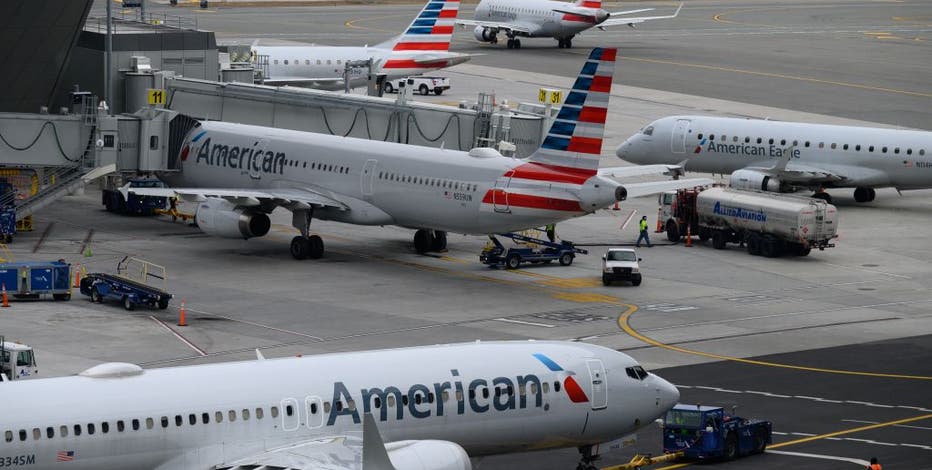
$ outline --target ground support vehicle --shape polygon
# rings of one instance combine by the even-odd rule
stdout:
[[[635,250],[630,248],[610,248],[606,254],[602,256],[602,282],[606,287],[615,281],[630,281],[633,286],[640,286],[642,279],[639,263],[642,259],[637,257]]]
[[[741,456],[764,452],[767,445],[772,442],[772,425],[770,421],[742,418],[725,413],[722,407],[704,406],[685,404],[678,404],[665,415],[663,426],[663,449],[665,453],[682,453],[683,458],[696,461],[719,459],[731,460]]]
[[[10,243],[13,237],[16,233],[16,191],[13,185],[9,183],[6,179],[0,178],[0,238],[5,243]]]
[[[38,372],[33,349],[29,346],[24,344],[13,342],[5,342],[3,336],[0,336],[0,381],[17,380],[35,376]]]
[[[399,92],[404,88],[409,88],[412,92],[416,91],[422,95],[427,95],[431,92],[439,96],[445,91],[450,89],[450,79],[446,77],[415,76],[394,80],[386,81],[382,88],[385,93]]]
[[[480,262],[494,267],[503,266],[509,269],[517,269],[522,262],[537,263],[550,263],[556,260],[563,266],[571,265],[577,254],[588,254],[587,250],[578,248],[568,241],[553,242],[516,233],[499,234],[499,235],[524,244],[519,246],[507,248],[493,235],[488,235],[491,241],[480,254]]]
[[[102,192],[102,204],[105,205],[107,211],[122,214],[150,216],[157,214],[156,210],[165,210],[168,198],[160,196],[141,196],[134,193],[129,193],[127,198],[117,189],[104,189]],[[130,187],[151,188],[156,187],[158,188],[165,187],[164,183],[158,180],[150,179],[134,179],[128,181]]]
[[[15,298],[26,299],[37,299],[42,295],[51,294],[54,300],[69,300],[71,296],[71,265],[62,261],[27,261],[23,262],[14,262],[0,263],[0,285]]]
[[[164,290],[165,272],[164,268],[145,261],[132,258],[124,258],[118,265],[118,274],[100,273],[89,273],[80,281],[80,293],[89,296],[91,301],[101,303],[105,300],[116,300],[127,310],[133,310],[139,304],[166,310],[173,295]],[[153,285],[161,282],[161,286]]]
[[[836,236],[838,221],[837,208],[821,199],[759,191],[738,190],[718,187],[687,189],[662,194],[660,199],[662,224],[669,240],[676,242],[684,236],[698,236],[701,241],[712,240],[713,248],[724,249],[729,242],[745,245],[750,254],[776,257],[786,254],[807,256],[813,247],[821,250],[836,246],[831,242]]]

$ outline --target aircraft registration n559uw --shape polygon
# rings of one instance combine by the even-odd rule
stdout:
[[[468,61],[472,57],[467,54],[448,52],[459,7],[459,0],[428,0],[424,7],[402,34],[380,44],[370,47],[312,46],[252,46],[253,57],[268,56],[268,77],[264,78],[263,83],[273,85],[292,85],[331,90],[344,89],[344,72],[347,63],[372,59],[372,73],[386,75],[388,80],[427,73]],[[364,86],[368,78],[363,68],[355,67],[350,70],[351,86]]]
[[[497,43],[500,31],[506,35],[508,49],[521,47],[520,37],[532,38],[547,37],[556,39],[559,48],[571,48],[574,36],[593,27],[603,30],[607,27],[625,25],[633,27],[640,23],[652,20],[675,18],[683,7],[682,2],[673,15],[632,17],[627,15],[653,10],[648,8],[616,12],[609,12],[601,8],[602,0],[577,0],[573,3],[549,0],[481,0],[475,11],[473,20],[457,19],[456,24],[474,27],[474,37],[481,42]]]
[[[650,424],[677,403],[680,394],[672,384],[646,371],[627,354],[585,343],[515,341],[462,344],[333,354],[145,370],[128,363],[104,363],[75,376],[9,382],[0,387],[0,395],[17,406],[6,407],[1,424],[0,461],[3,466],[37,469],[123,469],[190,470],[266,468],[309,470],[470,470],[470,457],[559,447],[580,447],[584,468],[592,468],[596,445],[618,439]]]
[[[654,121],[620,145],[616,151],[617,156],[632,163],[649,164],[684,161],[688,170],[723,174],[730,173],[730,185],[735,188],[788,192],[801,188],[816,190],[827,187],[855,187],[854,197],[857,202],[869,202],[875,198],[875,188],[893,187],[899,190],[932,188],[932,132],[737,118],[702,116],[671,116]],[[830,195],[819,191],[813,196],[830,200]]]
[[[505,157],[491,148],[479,148],[466,152],[221,122],[199,122],[181,115],[173,119],[171,134],[186,136],[170,149],[180,149],[175,166],[181,170],[161,177],[174,188],[124,188],[120,190],[142,195],[177,196],[200,203],[195,218],[202,231],[221,237],[246,238],[265,235],[270,229],[269,213],[279,205],[293,212],[293,224],[302,234],[291,241],[291,254],[298,259],[321,257],[324,241],[308,232],[312,217],[360,225],[395,225],[417,229],[413,242],[418,253],[446,248],[446,232],[483,235],[522,230],[588,214],[627,198],[712,182],[705,178],[623,184],[608,178],[677,172],[677,165],[658,165],[643,167],[598,168],[613,72],[616,50],[596,48],[590,54],[540,148],[525,160]]]

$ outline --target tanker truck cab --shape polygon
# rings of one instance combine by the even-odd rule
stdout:
[[[15,380],[36,376],[38,372],[34,355],[33,350],[30,346],[24,344],[12,342],[4,342],[0,337],[0,373],[2,373],[2,381]]]
[[[602,279],[603,285],[607,286],[616,281],[630,281],[633,286],[640,286],[642,279],[639,263],[642,259],[638,257],[634,249],[626,248],[610,248],[606,254],[602,256]]]

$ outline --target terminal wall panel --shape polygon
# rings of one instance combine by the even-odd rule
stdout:
[[[10,113],[0,115],[0,133],[11,146],[0,143],[0,165],[7,166],[69,166],[81,161],[88,142],[88,136],[79,117],[75,116],[47,115],[33,115]],[[61,150],[56,142],[56,138],[61,144]]]

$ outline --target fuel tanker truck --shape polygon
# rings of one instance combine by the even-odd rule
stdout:
[[[836,207],[820,199],[769,192],[740,190],[720,187],[707,188],[686,189],[660,194],[661,213],[660,231],[666,231],[668,240],[676,242],[685,236],[698,236],[702,242],[711,239],[714,249],[725,249],[728,243],[737,243],[745,246],[750,254],[776,258],[785,254],[807,256],[814,247],[820,250],[835,246],[831,242],[836,236],[838,221]]]

